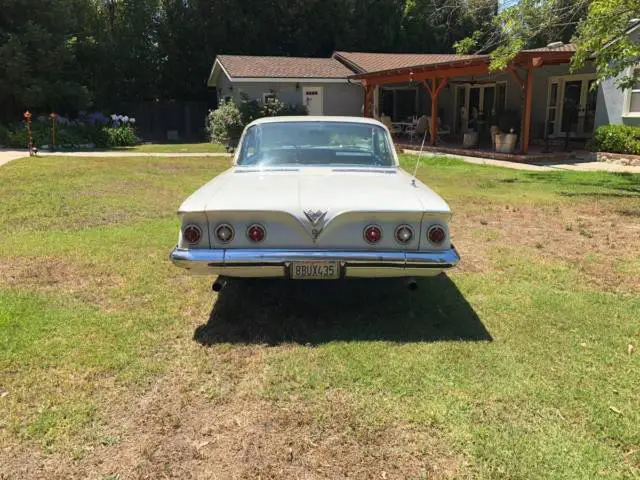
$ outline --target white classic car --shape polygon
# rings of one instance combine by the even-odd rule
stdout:
[[[194,273],[219,275],[213,287],[217,292],[224,284],[224,277],[282,277],[294,279],[338,279],[346,277],[408,277],[410,287],[416,288],[413,277],[435,275],[458,264],[459,255],[451,243],[448,224],[451,214],[447,203],[429,188],[400,168],[390,134],[384,125],[374,119],[351,117],[302,117],[267,117],[253,122],[244,129],[231,168],[218,176],[191,195],[180,207],[181,228],[177,246],[169,256],[173,263]]]

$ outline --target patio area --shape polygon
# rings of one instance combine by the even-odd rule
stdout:
[[[353,54],[355,61],[366,65],[368,71],[351,76],[364,86],[364,115],[380,119],[391,131],[400,149],[417,149],[425,137],[424,150],[520,162],[535,162],[575,158],[585,154],[585,144],[594,132],[596,97],[592,86],[595,76],[591,66],[574,73],[568,71],[568,64],[575,50],[574,45],[557,43],[540,49],[522,50],[503,71],[490,71],[488,55],[397,55],[392,58],[384,54]]]
[[[401,151],[419,151],[422,146],[423,151],[462,156],[466,156],[525,163],[540,163],[583,158],[590,155],[584,148],[584,142],[578,141],[571,141],[567,142],[557,140],[552,142],[542,143],[536,142],[530,145],[527,153],[518,152],[508,153],[497,152],[491,143],[484,143],[468,148],[463,147],[463,139],[455,135],[439,138],[436,145],[430,145],[428,133],[423,146],[422,139],[416,136],[400,135],[394,135],[395,146]]]

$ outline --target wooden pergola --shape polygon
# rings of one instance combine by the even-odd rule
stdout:
[[[436,144],[438,114],[433,113],[438,111],[438,98],[441,91],[448,82],[450,78],[487,75],[491,73],[489,69],[490,59],[489,55],[478,55],[470,59],[468,55],[458,60],[451,60],[446,62],[426,64],[357,74],[349,78],[361,81],[364,88],[364,116],[372,117],[373,98],[376,87],[391,84],[405,83],[422,84],[430,94],[431,100],[431,109],[430,142],[432,146]],[[521,149],[523,153],[528,153],[531,125],[531,111],[533,87],[533,71],[545,65],[555,65],[569,62],[574,51],[568,49],[556,50],[548,48],[544,49],[524,50],[519,52],[507,68],[523,92],[524,98],[522,121]]]

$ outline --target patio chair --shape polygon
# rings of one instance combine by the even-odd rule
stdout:
[[[413,126],[407,128],[406,132],[409,136],[411,141],[413,141],[413,136],[417,136],[419,140],[426,131],[428,127],[427,125],[428,117],[423,115],[423,116],[419,117]]]
[[[438,117],[437,122],[437,127],[436,138],[440,138],[443,135],[449,135],[451,134],[451,130],[449,126],[447,125],[442,125],[440,117]],[[427,119],[427,129],[429,133],[430,136],[431,134],[431,117],[426,117]]]
[[[401,133],[401,129],[393,124],[392,121],[390,117],[386,115],[382,115],[380,119],[381,123],[386,126],[392,135],[396,135],[400,133]]]

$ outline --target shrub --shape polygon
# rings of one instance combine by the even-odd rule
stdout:
[[[307,115],[307,110],[305,106],[298,104],[287,104],[277,99],[273,99],[263,104],[249,98],[246,94],[242,94],[242,103],[238,106],[232,101],[221,101],[218,109],[209,112],[206,123],[209,135],[212,142],[220,143],[234,147],[245,126],[258,118],[289,115]]]
[[[125,125],[114,127],[104,127],[101,129],[105,136],[106,146],[111,147],[125,147],[137,145],[141,142],[136,135],[134,130],[131,126]]]
[[[266,116],[263,112],[262,105],[258,101],[249,99],[249,98],[244,92],[241,96],[242,100],[238,108],[239,108],[240,113],[243,125],[244,126],[259,118]]]
[[[100,148],[131,146],[136,145],[139,141],[131,125],[105,126],[98,124],[86,124],[75,122],[68,122],[56,124],[55,140],[56,148],[77,148],[84,145],[93,145]],[[28,134],[25,122],[20,122],[6,126],[0,126],[0,144],[15,148],[26,148],[28,143]],[[32,122],[32,138],[35,146],[41,148],[46,145],[51,145],[51,122]]]
[[[616,153],[640,155],[640,127],[624,125],[603,125],[596,129],[594,136],[587,146],[588,150]]]
[[[283,115],[297,116],[302,115],[308,115],[308,110],[306,106],[301,104],[287,104],[282,114]]]
[[[222,100],[216,110],[211,110],[208,115],[206,125],[207,131],[212,142],[227,144],[236,141],[240,136],[244,126],[240,111],[237,105],[232,100],[227,102]]]

